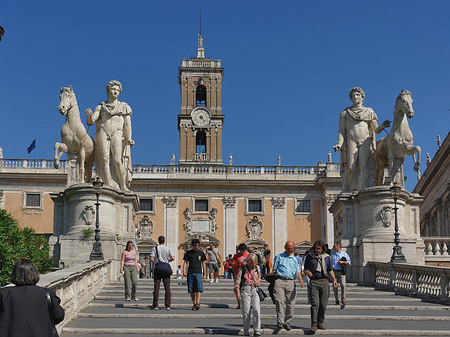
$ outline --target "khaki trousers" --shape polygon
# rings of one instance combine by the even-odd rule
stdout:
[[[137,270],[135,266],[124,266],[123,270],[124,272],[124,278],[125,294],[125,298],[127,299],[131,298],[132,300],[136,299],[137,274]],[[131,283],[131,297],[130,294],[130,281]]]
[[[277,325],[281,326],[285,323],[290,323],[293,318],[296,299],[297,293],[296,287],[295,280],[276,279],[275,281],[273,293],[274,293],[277,317]]]
[[[346,275],[342,274],[342,272],[340,271],[334,271],[336,278],[339,284],[340,282],[341,294],[341,301],[344,301],[346,298]],[[333,286],[334,295],[336,303],[339,299],[339,292],[338,288],[334,288]]]

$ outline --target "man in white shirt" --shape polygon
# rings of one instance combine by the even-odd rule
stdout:
[[[153,301],[152,310],[158,310],[159,294],[161,280],[163,281],[165,290],[165,308],[170,311],[171,301],[170,275],[161,275],[158,270],[154,270],[154,284]],[[175,257],[173,251],[169,247],[165,246],[165,236],[159,236],[158,241],[159,245],[153,248],[150,256],[150,260],[153,266],[159,262],[163,262],[168,263],[174,261]]]

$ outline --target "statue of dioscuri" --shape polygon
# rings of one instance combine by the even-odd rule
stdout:
[[[392,183],[396,182],[399,186],[404,187],[404,180],[401,167],[407,155],[412,155],[415,164],[414,171],[417,172],[417,179],[420,180],[420,171],[421,147],[413,145],[413,135],[409,127],[408,118],[414,117],[414,110],[412,106],[412,101],[411,92],[403,89],[398,96],[395,104],[393,125],[388,135],[377,142],[377,146],[375,154],[376,172],[376,181],[377,185],[382,185],[384,169],[387,167],[389,168],[389,175]],[[415,155],[416,151],[418,156],[417,161]]]
[[[61,137],[62,143],[56,142],[54,146],[54,167],[59,168],[60,164],[59,160],[63,152],[77,156],[78,174],[78,181],[76,182],[82,183],[91,181],[94,156],[94,143],[92,138],[88,135],[80,117],[77,100],[74,92],[71,86],[69,87],[60,88],[60,102],[58,108],[59,112],[65,116],[65,123],[61,129]]]
[[[364,91],[360,87],[355,87],[350,90],[349,95],[353,105],[344,109],[340,115],[338,141],[334,148],[335,151],[341,151],[341,175],[343,179],[343,191],[360,190],[375,185],[374,153],[375,149],[375,134],[379,133],[385,128],[390,126],[390,122],[387,120],[383,122],[381,126],[378,126],[377,117],[376,113],[369,107],[363,107],[365,95]]]
[[[91,125],[96,123],[95,141],[96,147],[96,161],[97,171],[104,183],[109,186],[124,191],[128,191],[132,177],[131,152],[130,148],[135,144],[132,138],[131,125],[132,111],[130,107],[127,103],[118,101],[118,98],[122,91],[122,84],[118,81],[112,80],[106,85],[107,96],[107,100],[98,104],[93,113],[90,108],[86,110],[87,120],[87,124]]]

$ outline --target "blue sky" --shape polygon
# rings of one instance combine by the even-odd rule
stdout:
[[[235,165],[277,165],[277,154],[281,155],[283,165],[314,165],[327,160],[327,154],[336,143],[340,110],[351,104],[348,95],[349,88],[360,85],[366,92],[365,105],[374,108],[380,122],[392,118],[395,99],[402,88],[412,91],[416,114],[409,122],[414,135],[414,143],[423,147],[422,173],[425,165],[427,151],[433,156],[437,149],[436,134],[444,139],[450,129],[450,48],[449,1],[261,1],[201,1],[197,0],[169,1],[21,1],[3,0],[0,9],[0,23],[6,30],[0,45],[0,144],[6,158],[52,158],[54,142],[60,141],[60,130],[65,120],[57,110],[60,87],[73,85],[83,117],[86,108],[93,108],[106,97],[105,84],[115,78],[123,83],[122,99],[133,108],[133,137],[136,143],[132,153],[133,164],[168,164],[172,152],[179,158],[179,137],[177,127],[180,99],[180,91],[177,78],[180,60],[195,56],[199,23],[199,5],[203,12],[202,26],[206,56],[222,60],[224,71],[222,103],[225,120],[223,139],[223,158],[226,163],[228,154],[232,153]],[[415,185],[412,157],[405,159],[406,187],[411,191]],[[36,153],[28,155],[26,149],[36,137]],[[333,161],[339,161],[339,155],[333,152]]]

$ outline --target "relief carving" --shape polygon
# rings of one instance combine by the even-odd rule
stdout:
[[[252,240],[260,239],[262,234],[263,228],[263,224],[261,220],[259,220],[257,216],[253,216],[251,220],[247,223],[246,227],[247,233],[249,239]]]
[[[86,205],[83,210],[82,213],[82,215],[87,226],[92,225],[95,223],[95,210],[93,205]]]
[[[236,197],[227,196],[222,199],[225,208],[234,208],[236,205]]]
[[[271,201],[274,208],[283,208],[285,207],[286,199],[281,197],[276,197],[278,198],[272,198]]]
[[[380,218],[385,228],[386,227],[390,227],[392,223],[393,215],[393,211],[392,207],[388,206],[384,206],[382,210],[379,213]]]
[[[139,222],[140,238],[144,240],[150,240],[153,232],[154,226],[153,221],[151,221],[147,215],[144,215],[142,219]]]
[[[175,208],[177,204],[177,197],[175,196],[165,196],[162,200],[166,205],[166,207],[171,208]]]

